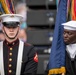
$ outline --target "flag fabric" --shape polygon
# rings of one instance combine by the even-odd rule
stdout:
[[[76,20],[76,0],[72,0],[72,9],[71,7],[72,14],[72,18],[70,19],[75,20]]]
[[[71,4],[72,0],[68,0],[67,5],[67,21],[70,20],[71,20],[71,10],[72,2]]]
[[[60,2],[60,0],[56,0],[56,6],[58,10],[58,6]]]
[[[73,20],[76,20],[76,0],[72,0],[71,12],[71,17],[72,15],[71,19]]]
[[[65,65],[65,49],[66,51],[65,44],[63,38],[63,28],[61,24],[66,22],[67,18],[67,1],[69,0],[60,0],[58,7],[56,19],[54,32],[52,44],[51,49],[51,53],[50,54],[48,67],[49,71],[48,75],[54,74],[58,74],[65,73],[66,72]]]
[[[67,21],[70,20],[76,20],[76,0],[68,0],[68,1],[67,5],[68,3],[67,8],[68,10],[67,11],[68,15],[66,16],[68,17],[67,20]]]
[[[6,14],[15,13],[14,10],[14,8],[12,0],[0,0],[0,15],[5,13]]]
[[[56,0],[56,5],[58,8],[59,1],[61,0]]]

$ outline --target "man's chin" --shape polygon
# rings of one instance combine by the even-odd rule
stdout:
[[[66,45],[69,45],[70,43],[68,41],[64,41]]]

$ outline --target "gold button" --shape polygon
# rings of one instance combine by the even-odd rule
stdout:
[[[15,44],[14,42],[13,45]]]
[[[9,61],[12,61],[12,58],[10,58]]]
[[[9,67],[12,67],[11,63],[10,65],[9,63]]]
[[[12,48],[9,49],[12,50]]]
[[[8,41],[7,44],[8,46]]]
[[[9,73],[12,73],[12,70],[9,70]]]
[[[9,53],[10,56],[12,56],[12,53]]]

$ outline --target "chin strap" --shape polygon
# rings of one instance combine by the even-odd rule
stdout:
[[[5,35],[10,39],[15,39],[18,34],[19,31],[18,30],[16,35],[14,36],[16,37],[10,38],[5,31],[4,29],[4,31]]]

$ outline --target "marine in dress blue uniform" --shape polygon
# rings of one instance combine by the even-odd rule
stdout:
[[[12,37],[10,37],[7,33],[7,31],[3,28],[3,31],[6,39],[5,39],[3,42],[3,68],[1,69],[4,69],[4,75],[16,75],[17,74],[16,71],[17,73],[17,69],[18,59],[21,57],[18,58],[19,49],[20,43],[20,41],[17,36],[19,31],[20,30],[17,31],[14,37]],[[38,61],[38,57],[37,52],[33,45],[29,44],[25,42],[24,44],[23,42],[23,47],[22,60],[18,63],[21,63],[20,75],[36,75],[37,71]],[[22,19],[22,16],[17,14],[4,14],[0,16],[2,25],[3,25],[3,27],[7,28],[12,29],[10,28],[15,28],[19,27],[20,24]],[[11,36],[12,36],[13,32],[12,31]],[[11,41],[8,41],[11,40],[14,40],[10,42]],[[0,72],[1,74],[1,70]],[[10,39],[8,40],[7,39],[8,39]]]

